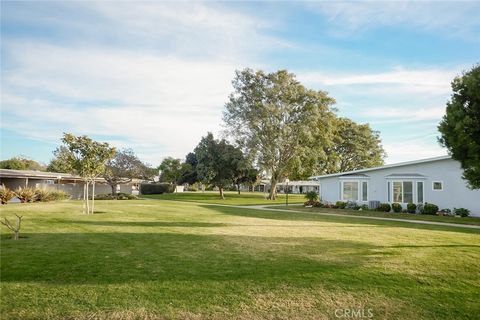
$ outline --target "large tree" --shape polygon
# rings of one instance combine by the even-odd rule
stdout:
[[[332,142],[332,122],[335,117],[330,107],[336,102],[324,92],[306,89],[301,83],[297,81],[294,75],[284,70],[272,73],[247,69],[237,72],[233,82],[234,91],[226,104],[224,114],[224,121],[228,132],[243,149],[255,160],[259,167],[270,174],[271,180],[270,199],[275,199],[277,182],[286,177],[290,173],[294,172],[301,175],[311,174],[325,156],[324,147]]]
[[[97,142],[86,136],[77,136],[65,133],[62,139],[65,148],[64,150],[65,164],[68,168],[68,171],[82,177],[84,181],[84,212],[88,214],[94,212],[95,179],[104,173],[106,164],[109,159],[113,158],[116,152],[115,148],[110,147],[108,143]],[[89,201],[89,189],[90,183],[92,186],[92,197],[91,208]]]
[[[131,182],[135,178],[141,179],[144,171],[145,171],[145,165],[141,161],[135,154],[132,149],[124,149],[124,150],[116,152],[115,157],[107,161],[106,165],[106,169],[103,174],[104,178],[111,188],[112,195],[116,194],[116,189],[119,184],[123,184]]]
[[[191,171],[191,165],[187,163],[182,163],[180,159],[176,159],[171,157],[166,157],[159,166],[159,170],[161,170],[161,175],[160,177],[161,181],[168,182],[174,185],[175,190],[176,192],[176,186],[180,184],[183,176],[187,172]]]
[[[50,160],[50,162],[47,167],[47,171],[52,172],[68,173],[71,170],[69,160],[70,156],[70,152],[67,147],[62,145],[62,146],[58,147],[53,153],[54,154],[54,158]]]
[[[333,144],[325,147],[325,151],[327,156],[325,160],[320,163],[320,168],[316,174],[325,174],[349,171],[365,168],[380,166],[384,164],[385,152],[381,144],[381,140],[378,132],[372,130],[368,124],[358,124],[351,120],[346,118],[335,118]]]
[[[464,72],[462,76],[456,77],[451,84],[453,93],[450,100],[447,104],[446,113],[440,123],[438,128],[441,134],[439,141],[443,146],[447,147],[453,159],[458,160],[464,170],[463,177],[467,181],[470,188],[475,189],[480,189],[480,65],[477,65],[467,72]]]
[[[12,157],[12,158],[5,160],[0,161],[0,169],[26,170],[34,170],[43,171],[46,169],[45,166],[33,160],[25,158],[26,157]]]
[[[180,182],[181,184],[186,183],[190,184],[190,185],[195,183],[198,182],[197,167],[198,161],[196,157],[195,153],[191,152],[189,153],[188,153],[185,159],[185,164],[189,165],[187,166],[186,166],[184,171],[182,172],[182,176]]]
[[[206,137],[203,137],[195,149],[195,154],[198,161],[197,168],[198,178],[204,183],[216,186],[219,189],[220,195],[224,200],[224,190],[227,186],[231,185],[236,173],[238,162],[242,155],[242,151],[239,149],[231,145],[225,140],[216,140],[211,133],[208,133]]]

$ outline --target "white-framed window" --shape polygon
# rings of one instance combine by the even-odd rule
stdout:
[[[348,180],[346,181],[341,181],[341,201],[359,201],[368,202],[368,181]]]
[[[417,203],[423,203],[424,201],[424,185],[423,181],[417,181],[416,190],[417,199]]]
[[[432,184],[432,190],[435,191],[443,191],[443,182],[441,181],[433,181]]]
[[[415,193],[414,192],[414,181],[389,181],[387,185],[388,187],[388,194],[389,202],[404,203],[412,203],[419,202],[418,193],[418,183],[417,185],[417,192],[416,197],[414,197]],[[422,187],[421,196],[423,203],[423,182],[418,182],[422,183]]]
[[[362,201],[367,202],[368,200],[368,181],[362,181]]]

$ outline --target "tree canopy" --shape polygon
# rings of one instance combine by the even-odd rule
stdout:
[[[164,182],[168,182],[174,185],[176,191],[176,186],[180,184],[183,176],[187,172],[191,172],[191,165],[187,163],[182,163],[181,159],[177,159],[170,157],[166,157],[162,162],[159,167],[161,173],[160,180]]]
[[[237,171],[243,158],[242,151],[230,144],[225,139],[219,140],[215,139],[212,133],[208,133],[207,136],[203,137],[195,149],[195,154],[198,162],[197,167],[198,179],[204,183],[213,185],[219,188],[220,195],[224,199],[224,188],[232,184],[238,173]]]
[[[358,124],[347,118],[336,118],[335,122],[333,139],[333,143],[325,147],[325,152],[327,156],[325,160],[321,162],[318,174],[327,174],[355,170],[365,168],[380,166],[384,164],[385,152],[381,144],[381,140],[377,131],[373,131],[368,124]]]
[[[453,93],[450,100],[447,104],[446,113],[443,118],[438,127],[441,135],[439,139],[440,143],[448,149],[451,154],[452,158],[459,161],[464,172],[462,177],[467,181],[470,188],[475,189],[480,189],[480,65],[477,65],[467,72],[464,72],[462,76],[456,77],[451,84]]]
[[[0,169],[26,170],[34,170],[43,171],[46,169],[45,166],[33,160],[22,157],[12,157],[12,158],[5,160],[0,161]]]
[[[112,194],[115,194],[117,185],[126,183],[130,182],[134,178],[142,179],[144,174],[146,170],[146,166],[135,154],[132,149],[124,149],[124,150],[116,152],[115,156],[107,161],[105,170],[103,176],[112,189]]]
[[[305,175],[314,171],[325,157],[325,146],[330,145],[332,141],[334,115],[331,109],[336,100],[328,96],[326,92],[306,89],[301,83],[297,81],[294,75],[284,70],[272,73],[267,73],[245,69],[237,72],[233,81],[234,92],[229,96],[229,100],[226,104],[223,118],[226,126],[226,130],[257,164],[271,175],[271,183],[270,198],[274,199],[276,195],[276,183],[294,171],[297,175]]]

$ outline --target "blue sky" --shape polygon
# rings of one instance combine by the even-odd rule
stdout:
[[[165,156],[182,157],[194,148],[206,131],[220,132],[223,106],[230,92],[234,70],[246,67],[271,71],[287,69],[308,87],[327,91],[337,102],[338,114],[362,123],[368,123],[379,132],[390,163],[446,154],[437,142],[437,127],[450,95],[450,80],[480,61],[480,2],[177,2],[55,2],[1,1],[1,86],[1,158],[21,155],[45,162],[50,160],[63,132],[88,135],[121,148],[130,147],[145,161],[157,166]]]

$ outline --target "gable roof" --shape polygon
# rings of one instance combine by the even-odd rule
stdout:
[[[451,156],[448,155],[436,157],[417,160],[398,163],[394,164],[390,164],[382,166],[363,169],[349,171],[337,173],[309,177],[308,180],[318,180],[323,178],[341,176],[356,174],[360,175],[360,173],[378,170],[383,169],[399,167],[423,163],[438,161],[442,160],[451,159]]]

